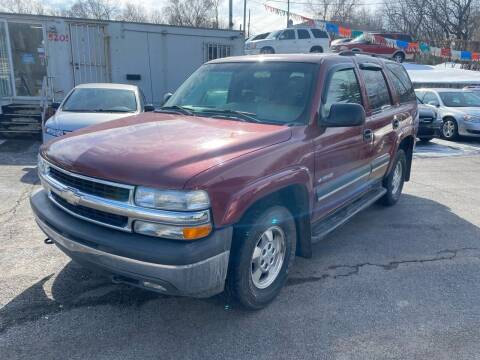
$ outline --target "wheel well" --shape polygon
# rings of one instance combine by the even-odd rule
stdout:
[[[456,119],[452,116],[451,115],[448,115],[444,116],[442,120],[445,121],[448,119],[450,119],[454,121],[456,123],[457,123]]]
[[[401,149],[405,152],[407,161],[407,170],[405,178],[405,182],[410,180],[411,168],[413,156],[413,150],[415,141],[413,136],[409,136],[404,139],[400,142],[399,149]]]
[[[267,49],[269,49],[273,51],[274,51],[274,48],[271,46],[263,46],[260,51]]]
[[[249,207],[242,217],[241,223],[249,212],[260,207],[268,207],[275,204],[285,206],[291,213],[295,221],[297,232],[297,255],[308,258],[311,257],[311,239],[309,193],[304,185],[297,184],[285,187],[270,194],[258,200]]]
[[[317,49],[321,50],[323,53],[323,47],[321,46],[316,45],[318,46],[312,46],[310,50],[310,52],[311,52]]]

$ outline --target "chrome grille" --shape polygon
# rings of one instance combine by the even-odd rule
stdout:
[[[129,199],[130,193],[129,189],[93,181],[78,177],[73,176],[52,167],[49,168],[49,176],[63,184],[89,194],[116,201],[127,202]]]

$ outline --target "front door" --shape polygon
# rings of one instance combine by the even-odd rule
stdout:
[[[41,24],[13,22],[8,22],[8,28],[13,66],[14,88],[16,97],[38,97],[42,95],[42,87],[46,85],[47,69],[43,26]]]
[[[297,42],[295,31],[294,29],[286,29],[279,35],[278,40],[275,44],[277,53],[294,53],[298,51],[298,47]]]
[[[366,188],[370,174],[370,166],[368,157],[370,149],[370,143],[364,139],[364,125],[351,127],[327,128],[314,140],[315,154],[315,182],[316,204],[314,211],[313,221],[318,220],[343,205],[357,195],[363,192]],[[352,64],[343,64],[332,68],[327,76],[323,93],[320,117],[328,117],[331,105],[335,103],[351,103],[364,104],[358,79],[358,74]]]

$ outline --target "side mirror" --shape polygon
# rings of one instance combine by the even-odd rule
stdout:
[[[153,112],[155,109],[154,105],[150,104],[145,104],[144,107],[144,111],[147,112]]]
[[[59,102],[54,102],[51,104],[51,108],[56,110],[57,109],[59,108],[61,103]]]
[[[366,115],[364,108],[362,105],[351,103],[336,103],[331,106],[330,111],[328,118],[321,119],[321,125],[328,127],[347,127],[360,126],[365,123]]]
[[[173,94],[169,92],[168,92],[166,93],[165,93],[163,97],[163,101],[162,105],[166,103],[171,97]]]

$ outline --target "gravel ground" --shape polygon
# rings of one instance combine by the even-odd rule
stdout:
[[[470,141],[459,144],[437,140],[431,145],[418,145],[411,182],[407,184],[401,201],[394,207],[386,209],[376,205],[360,214],[315,247],[313,259],[297,259],[287,285],[276,301],[260,312],[244,312],[221,295],[207,300],[167,297],[125,286],[111,284],[107,280],[76,265],[54,247],[43,244],[44,236],[35,224],[28,203],[28,196],[38,184],[35,172],[37,144],[30,141],[9,140],[0,144],[0,359],[211,359],[242,358],[271,359],[480,359],[480,211],[480,142]]]

